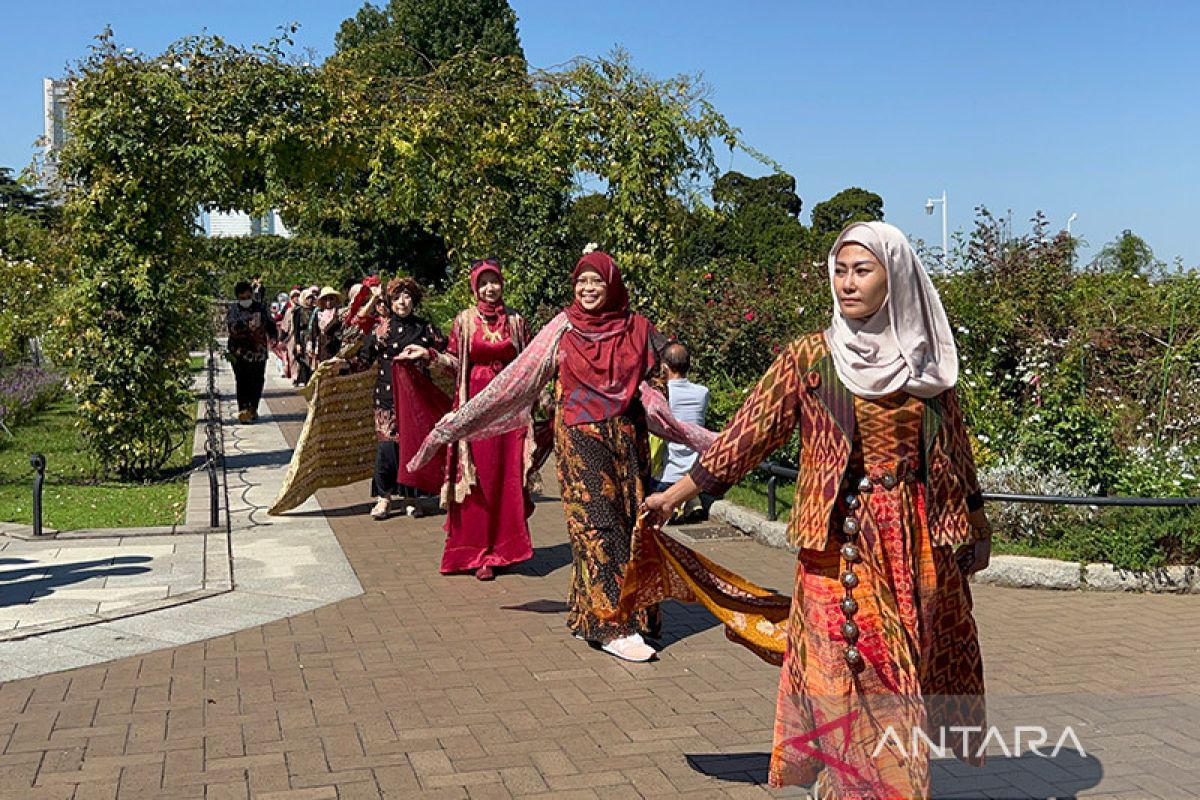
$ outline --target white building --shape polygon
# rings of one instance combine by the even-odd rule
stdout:
[[[254,217],[244,212],[224,212],[215,210],[203,213],[200,219],[205,235],[212,237],[235,237],[265,235],[276,235],[288,237],[292,234],[283,222],[278,212],[274,210],[260,217]]]
[[[67,105],[67,81],[43,78],[44,119],[44,179],[47,185],[52,184],[56,175],[56,151],[62,147],[66,140],[65,117]]]

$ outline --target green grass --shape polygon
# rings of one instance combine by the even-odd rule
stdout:
[[[767,512],[767,480],[751,475],[729,490],[724,499],[735,504],[754,510],[765,516]],[[776,509],[779,520],[786,522],[790,514],[795,492],[795,484],[780,480],[777,485],[776,498]]]
[[[205,356],[191,356],[189,359],[189,364],[191,372],[196,373],[203,371],[206,365],[207,357]]]
[[[0,521],[31,524],[33,471],[29,462],[30,453],[41,452],[47,457],[47,470],[43,493],[43,522],[46,527],[61,529],[159,526],[182,522],[186,509],[188,486],[186,479],[154,484],[126,483],[97,480],[95,466],[85,455],[83,443],[73,425],[75,408],[73,400],[63,397],[13,431],[13,439],[0,432]],[[192,458],[192,437],[189,432],[183,447],[175,453],[167,467],[166,476],[178,475],[186,471]]]

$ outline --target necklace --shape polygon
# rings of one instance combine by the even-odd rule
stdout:
[[[497,344],[503,341],[505,325],[506,319],[501,315],[497,321],[497,327],[493,329],[490,322],[477,311],[477,316],[481,324],[481,335],[484,342],[492,344]]]

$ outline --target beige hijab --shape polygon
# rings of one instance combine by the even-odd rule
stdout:
[[[830,285],[834,295],[834,310],[832,322],[825,335],[838,376],[854,394],[867,398],[879,398],[900,390],[924,399],[939,395],[956,384],[958,376],[958,355],[952,332],[938,293],[904,234],[896,227],[881,221],[852,224],[839,236],[828,257]],[[880,310],[865,320],[849,320],[842,313],[832,284],[836,257],[840,248],[849,242],[866,247],[886,269],[888,276],[888,296]]]

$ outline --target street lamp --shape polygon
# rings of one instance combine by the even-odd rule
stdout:
[[[942,211],[942,265],[945,269],[948,264],[948,237],[947,214],[947,202],[945,189],[943,191],[941,198],[928,198],[925,206],[926,214],[932,215],[936,204],[940,204]]]
[[[1073,222],[1078,218],[1078,214],[1073,212],[1069,217],[1066,224],[1066,231],[1069,237],[1071,234],[1071,226]]]

